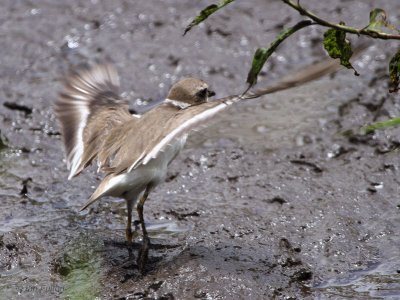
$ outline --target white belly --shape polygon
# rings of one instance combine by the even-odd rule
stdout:
[[[123,173],[112,178],[107,185],[106,191],[102,196],[108,196],[119,197],[131,200],[138,198],[143,191],[149,186],[153,188],[161,182],[165,181],[168,166],[181,150],[186,142],[187,135],[168,147],[155,158],[151,160],[145,165],[140,165],[135,169],[128,173]]]

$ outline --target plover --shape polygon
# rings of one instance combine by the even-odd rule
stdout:
[[[138,267],[143,272],[148,255],[149,241],[143,217],[143,206],[151,191],[165,179],[168,166],[183,147],[191,130],[197,129],[209,119],[232,104],[241,100],[255,98],[303,84],[340,69],[339,64],[333,61],[326,61],[304,68],[293,76],[289,76],[266,88],[250,92],[243,95],[236,95],[208,102],[209,97],[215,95],[204,81],[194,78],[184,78],[172,86],[165,100],[155,108],[141,115],[129,113],[128,102],[119,96],[119,77],[114,67],[108,63],[82,67],[72,71],[65,79],[64,88],[55,104],[55,112],[61,126],[66,155],[67,166],[70,171],[69,179],[78,175],[95,160],[98,165],[98,170],[106,173],[104,178],[81,210],[86,208],[100,198],[106,196],[111,196],[125,199],[127,206],[126,241],[132,243],[132,209],[136,205],[143,236],[143,245],[138,257]]]
[[[105,176],[81,210],[85,209],[101,197],[110,196],[126,199],[127,208],[126,241],[132,243],[132,209],[136,205],[143,236],[143,246],[138,258],[138,267],[143,270],[148,255],[149,241],[143,217],[143,206],[151,191],[165,179],[168,166],[183,147],[190,131],[197,128],[208,119],[234,102],[226,99],[208,102],[209,97],[215,95],[204,81],[194,78],[184,78],[172,86],[165,100],[155,108],[141,115],[129,113],[128,102],[119,96],[119,78],[116,70],[110,63],[81,67],[73,71],[65,79],[64,88],[55,104],[55,112],[61,127],[70,179],[80,174],[93,161],[97,161],[98,170],[105,172]]]

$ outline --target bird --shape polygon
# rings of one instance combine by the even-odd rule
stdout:
[[[215,94],[204,81],[196,78],[184,78],[173,85],[164,101],[155,108],[143,114],[130,113],[127,101],[119,96],[119,76],[114,66],[110,63],[100,63],[81,66],[70,71],[64,80],[63,88],[55,104],[54,111],[60,124],[66,155],[67,166],[70,171],[68,179],[77,176],[94,161],[97,161],[98,169],[106,175],[81,209],[85,209],[102,197],[110,196],[125,199],[127,208],[127,220],[125,233],[127,242],[132,244],[132,209],[136,206],[143,237],[143,242],[137,263],[140,270],[144,271],[150,242],[144,221],[143,212],[144,203],[153,189],[165,179],[168,167],[183,147],[190,131],[197,128],[211,117],[234,102],[230,100],[208,101]]]
[[[206,82],[196,78],[184,78],[173,84],[164,100],[159,105],[147,112],[140,114],[130,112],[127,100],[122,98],[119,93],[120,83],[118,73],[113,64],[106,62],[82,65],[72,69],[63,81],[63,88],[54,105],[54,111],[60,125],[69,173],[68,180],[76,177],[95,160],[99,170],[106,175],[81,209],[85,209],[101,198],[109,196],[125,199],[127,209],[127,219],[125,233],[127,243],[131,246],[133,237],[132,226],[132,210],[136,207],[142,231],[143,241],[137,260],[138,269],[144,274],[150,243],[144,220],[143,212],[145,202],[155,187],[165,179],[168,167],[182,149],[190,132],[206,125],[208,120],[236,102],[255,98],[300,85],[341,69],[337,62],[324,61],[302,68],[300,72],[288,76],[265,88],[226,97],[210,101],[210,97],[215,95]]]

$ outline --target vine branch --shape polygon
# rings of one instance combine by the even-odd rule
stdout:
[[[283,2],[299,12],[302,15],[306,16],[312,20],[319,25],[340,30],[349,33],[359,35],[366,35],[373,38],[382,39],[386,40],[391,39],[400,40],[400,34],[391,34],[380,32],[366,28],[359,29],[352,27],[340,24],[332,23],[320,18],[311,12],[302,7],[299,3],[301,1],[297,1],[297,4],[290,0],[282,0]]]
[[[345,25],[343,22],[333,23],[323,19],[306,9],[300,5],[300,0],[282,0],[282,2],[309,19],[301,21],[293,26],[281,31],[268,48],[263,47],[257,49],[253,57],[251,68],[248,73],[247,80],[248,86],[244,93],[239,96],[234,96],[242,99],[250,97],[254,98],[260,95],[283,89],[297,84],[297,81],[287,81],[278,85],[272,89],[258,90],[250,93],[250,89],[256,84],[258,76],[266,62],[277,49],[282,42],[299,30],[311,25],[318,25],[329,28],[323,36],[323,46],[331,58],[340,60],[340,64],[346,68],[354,70],[355,75],[359,75],[349,61],[353,54],[351,43],[346,37],[347,33],[359,36],[363,35],[374,39],[393,40],[400,40],[400,31],[393,25],[388,22],[386,12],[380,8],[375,8],[370,11],[369,22],[364,28],[357,28]],[[390,87],[389,92],[400,91],[400,47],[391,59],[389,65],[389,83]],[[219,4],[214,4],[210,5],[201,11],[186,28],[184,33],[186,33],[194,26],[198,25],[207,18],[235,0],[220,0]],[[384,32],[383,29],[388,29],[390,33]]]

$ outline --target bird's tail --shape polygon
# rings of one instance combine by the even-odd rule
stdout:
[[[80,211],[82,211],[84,210],[99,199],[100,198],[107,195],[107,191],[108,193],[110,188],[109,184],[111,179],[112,179],[112,175],[110,174],[111,175],[107,175],[101,182],[97,188],[87,201],[81,208]]]

